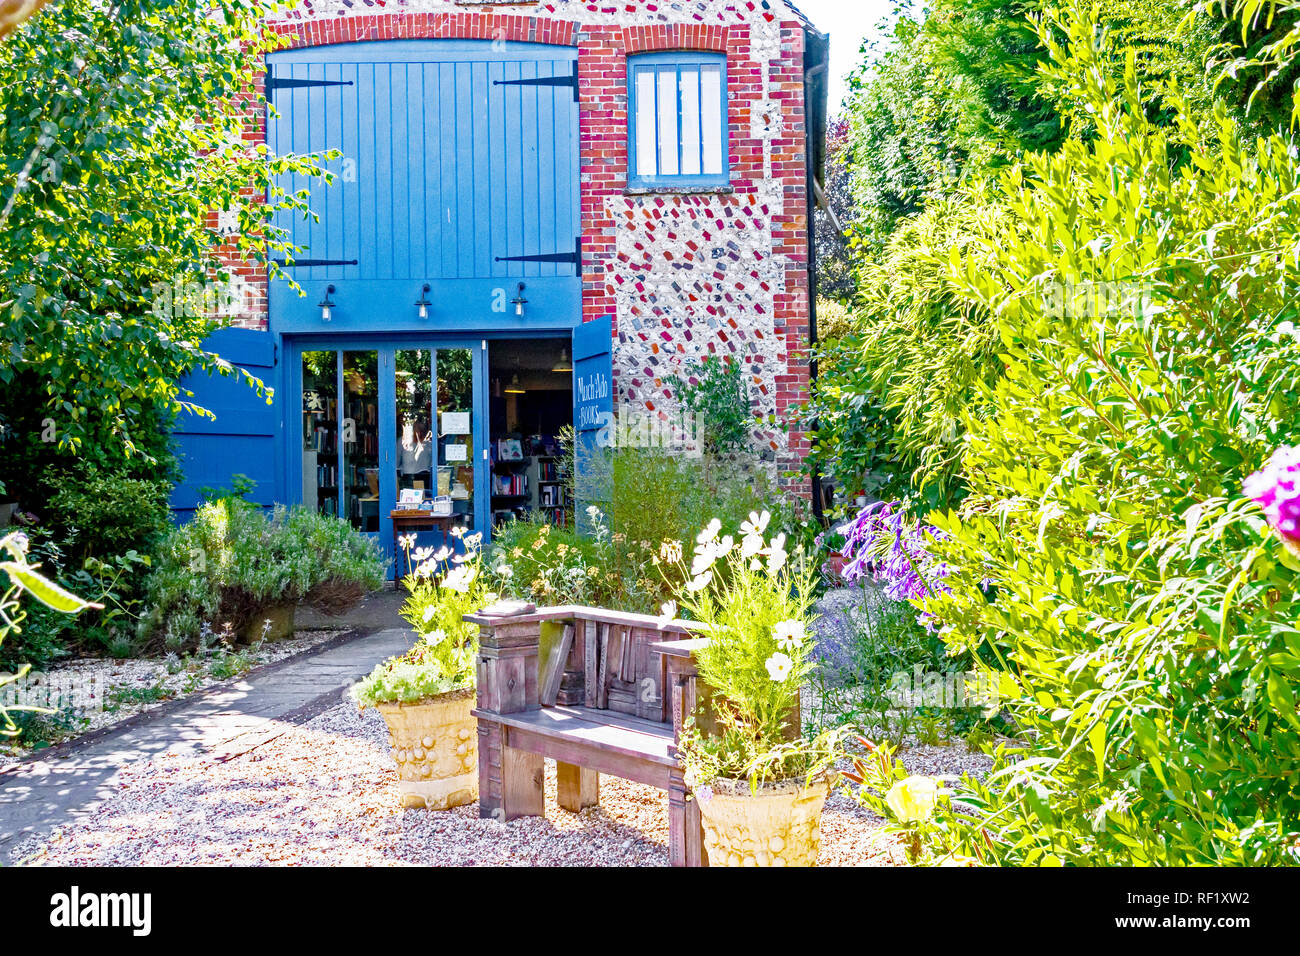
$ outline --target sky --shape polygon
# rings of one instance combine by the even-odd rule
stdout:
[[[859,62],[859,50],[864,39],[870,35],[875,39],[881,36],[879,25],[882,19],[890,16],[896,4],[895,0],[793,0],[798,9],[804,13],[818,29],[830,35],[830,69],[831,81],[828,104],[830,115],[835,116],[839,111],[839,106],[848,89],[847,78],[856,68]]]

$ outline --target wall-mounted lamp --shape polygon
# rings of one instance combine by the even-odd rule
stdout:
[[[556,365],[553,367],[552,372],[565,373],[573,371],[572,364],[569,359],[569,354],[567,348],[562,348],[560,358]]]
[[[317,305],[321,310],[321,320],[328,323],[332,318],[332,311],[337,304],[331,300],[331,295],[336,291],[335,286],[331,284],[327,288],[325,296],[323,300]]]
[[[518,292],[516,297],[511,300],[515,308],[515,312],[516,316],[523,316],[524,312],[524,306],[528,301],[524,296],[525,284],[521,281],[518,285]]]
[[[422,286],[422,294],[419,300],[414,303],[418,310],[418,317],[426,320],[429,316],[429,308],[432,304],[427,297],[431,287],[427,282]]]
[[[518,374],[513,375],[511,383],[505,389],[505,394],[526,394],[525,389],[522,388],[520,384]]]

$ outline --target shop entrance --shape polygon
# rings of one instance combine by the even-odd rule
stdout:
[[[560,526],[573,526],[575,507],[563,471],[561,431],[574,423],[574,367],[571,335],[497,338],[410,340],[304,338],[286,343],[288,390],[297,408],[287,419],[290,499],[349,522],[356,531],[373,537],[404,574],[408,550],[458,545],[463,535],[481,531],[486,538],[504,522],[534,514]]]
[[[573,522],[573,504],[563,472],[563,457],[559,439],[562,430],[573,423],[573,369],[570,338],[527,338],[489,341],[491,468],[491,506],[493,527],[532,513],[562,528]]]

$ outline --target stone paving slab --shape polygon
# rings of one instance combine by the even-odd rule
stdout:
[[[0,862],[8,862],[14,847],[25,839],[80,817],[115,792],[119,769],[161,753],[208,754],[227,760],[272,740],[294,722],[300,722],[337,701],[351,684],[367,674],[379,661],[408,649],[415,634],[405,627],[389,627],[266,667],[241,681],[207,691],[121,729],[104,734],[81,746],[63,749],[50,758],[21,763],[0,776]]]

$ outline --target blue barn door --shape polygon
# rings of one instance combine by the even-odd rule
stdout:
[[[201,502],[204,489],[231,490],[237,474],[256,482],[249,499],[267,507],[279,500],[280,408],[281,403],[272,391],[275,381],[275,343],[270,332],[228,327],[215,332],[202,346],[261,380],[268,388],[261,396],[243,377],[201,373],[188,375],[181,381],[181,399],[211,411],[214,419],[183,411],[172,428],[183,474],[170,499],[174,516],[181,521],[188,520]]]
[[[610,453],[613,443],[614,420],[612,356],[612,318],[607,316],[577,326],[573,333],[573,386],[575,445],[575,521],[580,534],[591,534],[592,522],[587,509],[594,506],[607,516],[612,502],[612,465]]]
[[[271,328],[280,333],[569,329],[580,316],[580,208],[576,50],[570,47],[482,41],[394,40],[279,51],[268,56],[268,146],[275,155],[338,153],[323,164],[333,175],[332,183],[286,174],[276,184],[292,195],[307,190],[311,217],[283,211],[275,221],[302,252],[285,267],[308,293],[301,297],[277,282],[270,291]],[[326,325],[317,306],[332,285],[335,307]],[[510,307],[524,283],[525,312]],[[416,301],[429,302],[418,316]]]

